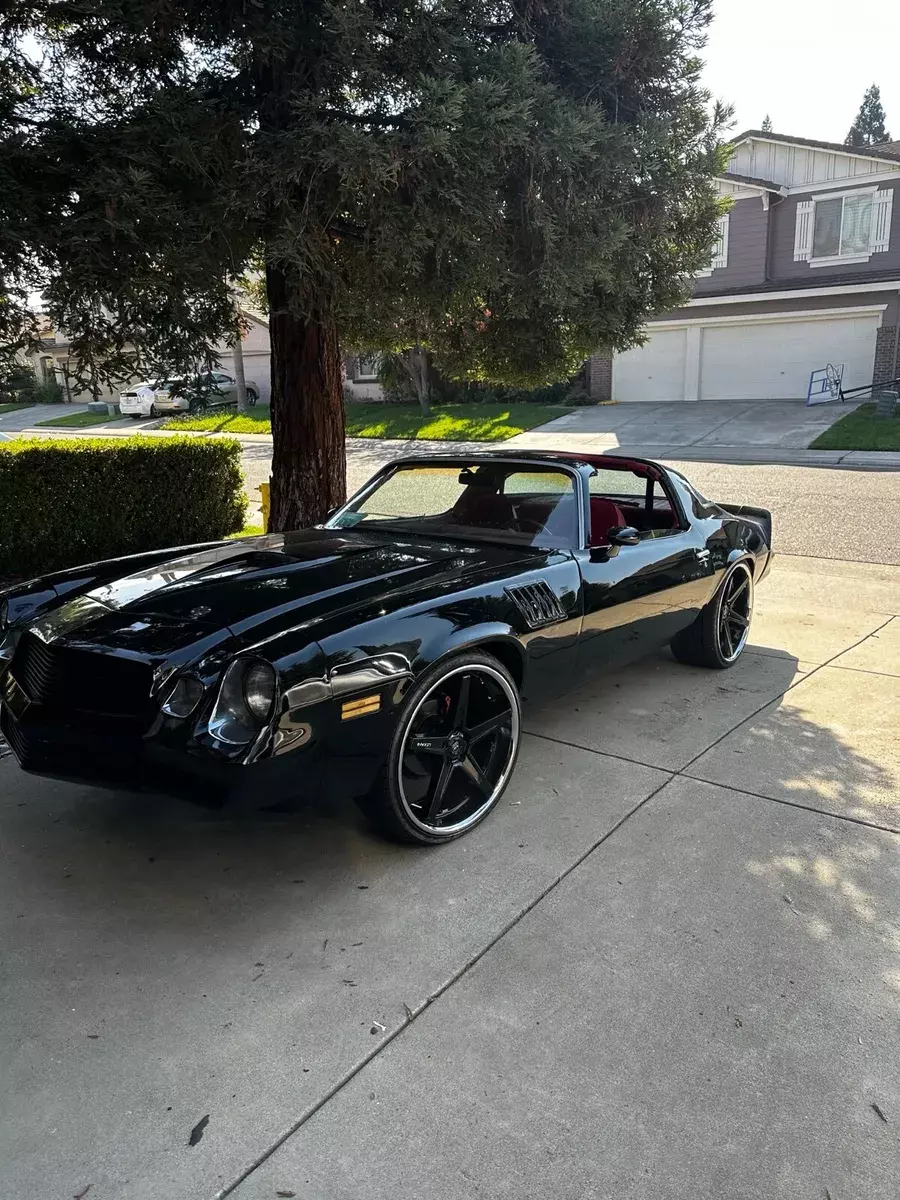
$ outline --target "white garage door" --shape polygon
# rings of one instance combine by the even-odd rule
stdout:
[[[753,400],[806,399],[810,373],[829,364],[844,366],[844,388],[871,384],[877,332],[881,319],[880,310],[860,313],[718,324],[714,323],[656,329],[644,346],[615,356],[613,368],[613,398],[619,401],[716,400]]]
[[[806,399],[810,372],[829,364],[844,365],[844,388],[850,388],[871,383],[879,315],[864,315],[793,321],[751,322],[744,324],[707,326],[701,330],[699,398],[713,400],[776,399]]]
[[[653,401],[684,400],[684,384],[686,341],[686,328],[682,328],[661,330],[652,334],[646,345],[615,355],[613,371],[613,398],[622,402],[640,400]]]

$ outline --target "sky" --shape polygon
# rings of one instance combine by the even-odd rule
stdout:
[[[774,132],[836,142],[844,140],[867,87],[874,82],[880,85],[888,132],[900,141],[900,0],[714,0],[715,17],[704,54],[706,60],[705,83],[714,96],[735,106],[735,120],[731,135],[760,126],[767,112],[771,115]]]

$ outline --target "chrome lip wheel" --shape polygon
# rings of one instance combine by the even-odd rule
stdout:
[[[720,599],[716,626],[719,650],[724,662],[733,662],[740,655],[748,639],[753,607],[753,584],[751,572],[745,566],[737,566],[724,582]]]
[[[448,672],[420,699],[409,721],[400,747],[397,771],[400,798],[408,818],[421,830],[446,834],[461,832],[476,823],[492,807],[507,784],[518,746],[520,725],[517,697],[505,676],[487,665],[464,665]]]

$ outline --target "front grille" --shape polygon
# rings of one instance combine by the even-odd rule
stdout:
[[[34,721],[29,712],[18,722],[3,705],[0,709],[0,730],[23,769],[90,782],[129,780],[134,784],[141,745],[140,736],[134,733],[123,736],[118,730],[112,734],[86,732],[81,724],[73,725],[56,722],[49,724]]]
[[[27,767],[32,765],[31,749],[28,744],[27,736],[23,735],[20,727],[4,710],[0,710],[0,726],[7,742],[22,766]]]
[[[74,711],[129,718],[149,716],[152,672],[148,664],[110,654],[47,644],[30,632],[25,632],[20,639],[9,671],[33,702],[62,713]]]
[[[514,602],[532,630],[565,619],[565,613],[557,596],[545,581],[532,584],[507,588],[506,593]]]

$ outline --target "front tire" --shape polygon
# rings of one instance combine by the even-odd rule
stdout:
[[[408,695],[392,739],[387,761],[371,792],[362,803],[367,815],[393,839],[424,845],[443,844],[464,835],[486,818],[498,803],[514,771],[521,735],[521,702],[515,682],[504,666],[490,655],[474,651],[461,654],[436,665],[417,682]]]
[[[753,574],[747,562],[742,560],[731,567],[716,593],[689,627],[678,634],[671,642],[671,649],[676,658],[682,663],[716,669],[731,668],[739,659],[747,643],[752,616],[754,593]]]

